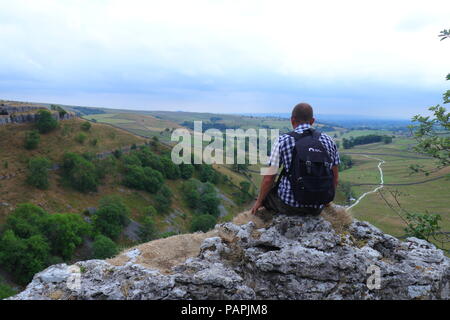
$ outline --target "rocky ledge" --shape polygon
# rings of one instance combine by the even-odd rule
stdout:
[[[338,234],[329,222],[320,217],[296,217],[279,215],[261,229],[252,221],[239,225],[231,222],[217,225],[212,237],[204,239],[197,254],[172,267],[169,271],[150,267],[139,262],[143,254],[138,247],[123,253],[128,258],[121,266],[102,260],[93,260],[78,262],[71,266],[60,264],[52,266],[36,275],[26,289],[11,299],[449,299],[450,262],[443,252],[428,242],[415,238],[409,238],[403,242],[383,232],[366,222],[354,221]]]

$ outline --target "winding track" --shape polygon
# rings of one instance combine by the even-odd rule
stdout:
[[[353,204],[347,207],[347,211],[348,210],[355,206],[367,195],[376,192],[384,187],[384,179],[383,172],[381,166],[381,165],[385,163],[387,161],[377,158],[373,157],[363,154],[363,156],[380,161],[378,165],[378,168],[380,172],[380,183],[376,188],[371,191],[366,192],[359,197]]]

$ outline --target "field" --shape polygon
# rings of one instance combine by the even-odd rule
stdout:
[[[107,113],[103,114],[89,115],[84,116],[85,119],[97,122],[104,123],[120,128],[124,129],[137,135],[150,138],[155,136],[162,141],[167,143],[170,142],[170,134],[172,130],[181,127],[176,123],[171,121],[159,119],[152,116],[129,113]]]
[[[392,144],[377,143],[359,146],[345,150],[340,150],[342,154],[347,154],[351,155],[355,163],[353,167],[340,173],[340,180],[349,182],[353,184],[352,190],[357,198],[365,192],[372,190],[380,183],[380,174],[378,168],[379,159],[386,161],[382,166],[385,186],[381,191],[390,203],[395,204],[395,200],[390,195],[388,191],[399,191],[398,200],[403,208],[410,212],[427,212],[440,215],[442,219],[440,223],[443,231],[450,231],[450,181],[449,177],[450,169],[449,167],[437,171],[434,160],[415,153],[410,148],[415,144],[412,138],[401,137],[394,139]],[[357,205],[351,209],[353,215],[358,219],[368,221],[386,232],[396,236],[402,236],[405,225],[400,217],[386,205],[379,192],[369,194]],[[422,165],[423,169],[431,172],[428,176],[423,173],[414,173],[409,167],[416,164]],[[368,159],[365,155],[372,157]]]

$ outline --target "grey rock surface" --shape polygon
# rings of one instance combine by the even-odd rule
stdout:
[[[355,220],[344,233],[337,234],[329,223],[320,217],[297,217],[278,215],[267,228],[257,229],[253,221],[243,225],[236,225],[230,222],[216,226],[219,236],[208,238],[202,242],[199,254],[174,267],[169,274],[136,264],[136,259],[141,253],[135,250],[130,252],[131,259],[123,265],[114,266],[103,260],[92,260],[79,262],[69,267],[64,264],[54,265],[37,274],[27,288],[11,299],[449,299],[450,262],[443,252],[428,242],[410,237],[403,242],[382,232],[368,223]],[[375,269],[379,270],[379,289],[370,285],[374,275],[368,271]],[[79,273],[72,272],[78,267]],[[78,276],[78,282],[72,280]]]

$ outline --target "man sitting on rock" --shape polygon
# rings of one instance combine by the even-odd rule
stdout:
[[[331,137],[312,128],[314,120],[312,107],[306,103],[299,103],[294,107],[291,117],[291,123],[294,131],[281,135],[273,147],[268,163],[270,167],[266,169],[261,185],[259,195],[251,211],[254,215],[262,207],[278,213],[301,215],[319,215],[325,206],[333,200],[338,182],[338,167],[340,160],[336,145]],[[276,184],[274,183],[279,169],[283,165],[283,169]]]

